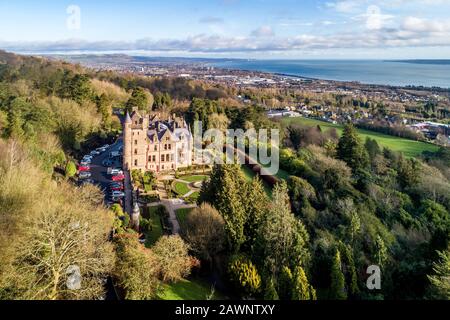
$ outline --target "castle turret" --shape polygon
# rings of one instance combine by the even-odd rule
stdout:
[[[126,117],[124,122],[123,135],[123,168],[126,170],[130,170],[130,169],[132,165],[132,130],[131,125],[132,127],[132,121],[130,116],[128,112],[127,111]]]
[[[141,231],[140,230],[140,210],[139,206],[137,202],[135,202],[131,218],[133,229],[137,232]]]

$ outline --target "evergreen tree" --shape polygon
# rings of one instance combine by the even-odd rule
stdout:
[[[353,124],[349,123],[344,128],[344,132],[340,140],[338,145],[337,152],[338,158],[346,162],[351,169],[355,172],[359,169],[363,169],[367,167],[368,163],[368,155],[359,138],[356,130]]]
[[[332,299],[339,300],[347,300],[347,294],[345,286],[345,279],[344,275],[342,271],[341,256],[339,250],[337,250],[332,263],[331,274],[331,282],[330,295]]]
[[[266,271],[270,276],[277,277],[281,271],[282,267],[287,266],[293,269],[299,266],[305,266],[310,258],[308,249],[309,235],[304,225],[291,211],[290,202],[286,183],[284,182],[275,186],[273,194],[273,199],[266,217],[262,223],[259,233],[255,253],[259,260],[261,265],[264,265]]]
[[[373,160],[376,156],[381,154],[381,149],[376,140],[368,137],[366,138],[365,147],[368,153],[370,160]]]
[[[427,277],[431,284],[431,295],[433,298],[446,300],[450,299],[450,252],[449,251],[445,252],[438,252],[441,261],[433,263],[433,270],[434,274]]]
[[[292,296],[292,300],[300,300],[304,301],[309,300],[316,300],[316,295],[315,290],[309,283],[305,272],[303,268],[302,267],[298,267],[293,281]]]
[[[255,243],[260,225],[263,220],[266,213],[269,202],[269,200],[264,188],[262,181],[257,177],[255,177],[252,182],[248,185],[245,198],[245,210],[247,213],[247,220],[245,225],[244,230],[246,241],[246,248],[251,249]]]
[[[241,246],[246,240],[244,231],[248,215],[245,206],[246,201],[245,196],[245,191],[246,182],[241,171],[239,166],[235,165],[216,165],[212,173],[209,181],[202,190],[199,200],[201,202],[207,202],[213,205],[221,214],[225,221],[225,227],[227,234],[229,246],[233,252],[238,252]]]
[[[270,278],[270,279],[267,283],[264,295],[264,300],[269,301],[275,301],[280,300],[276,289],[275,286],[273,278]]]
[[[292,296],[293,276],[291,271],[289,267],[285,266],[281,269],[281,272],[279,276],[278,285],[279,289],[278,290],[280,299],[283,300],[290,300]]]

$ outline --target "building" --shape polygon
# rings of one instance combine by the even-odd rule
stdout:
[[[174,116],[167,119],[160,119],[159,115],[145,115],[136,110],[131,114],[127,113],[124,123],[123,137],[124,141],[124,146],[123,151],[124,155],[123,164],[125,169],[131,171],[137,169],[145,171],[151,171],[157,173],[168,172],[187,167],[192,165],[193,143],[193,138],[190,129],[183,118]]]

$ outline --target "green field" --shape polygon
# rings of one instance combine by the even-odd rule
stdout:
[[[252,182],[252,181],[257,175],[256,173],[251,170],[248,166],[244,165],[241,166],[241,171],[242,171],[245,177],[245,178],[248,182]],[[267,183],[263,181],[263,185],[266,193],[269,197],[272,197],[272,189]]]
[[[183,280],[173,284],[164,285],[163,292],[160,296],[161,301],[162,300],[178,301],[183,300],[205,300],[211,295],[212,291],[212,287],[205,282],[198,280]],[[212,299],[215,300],[220,300],[224,299],[216,290]]]
[[[204,175],[195,175],[191,176],[184,176],[179,179],[185,181],[190,182],[197,182],[204,181],[208,179],[208,176]]]
[[[176,213],[177,219],[180,225],[181,229],[183,229],[187,216],[193,209],[188,208],[186,209],[180,209],[176,210]]]
[[[176,181],[177,182],[174,182],[173,190],[180,196],[183,196],[190,192],[190,190],[189,186],[185,183]]]
[[[389,148],[394,151],[403,152],[406,157],[416,157],[421,155],[425,151],[435,152],[440,148],[429,143],[415,141],[370,131],[358,129],[359,136],[364,141],[368,137],[376,140],[380,146]],[[327,130],[333,128],[337,130],[340,135],[343,131],[343,126],[330,123],[318,120],[305,118],[284,118],[282,121],[283,124],[300,124],[310,126],[315,126],[320,125],[323,130]]]
[[[149,216],[144,215],[144,218],[148,219],[150,222],[152,227],[152,231],[146,233],[146,246],[149,247],[153,246],[163,235],[163,229],[160,220],[160,218],[157,213],[157,207],[150,207],[149,210]]]

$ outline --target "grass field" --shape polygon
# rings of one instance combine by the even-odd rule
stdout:
[[[389,148],[394,151],[403,152],[406,157],[416,157],[420,155],[425,151],[436,152],[439,148],[431,143],[420,142],[383,134],[366,130],[358,129],[359,136],[364,142],[368,136],[369,137],[376,140],[380,146]],[[320,125],[324,131],[333,128],[337,130],[340,135],[343,131],[343,126],[330,123],[318,120],[305,118],[284,118],[281,123],[288,124],[300,124],[310,126],[315,126]]]
[[[189,209],[191,208],[187,209],[182,209],[176,210],[176,213],[177,219],[180,225],[181,229],[185,228],[184,227],[187,216],[193,209]]]
[[[212,291],[212,287],[205,282],[198,280],[184,280],[173,284],[164,285],[163,292],[160,296],[161,301],[162,300],[178,301],[183,300],[205,300],[211,295]],[[216,292],[212,298],[214,300],[221,300],[225,298]]]
[[[184,176],[179,179],[185,181],[190,182],[197,182],[204,181],[208,179],[208,176],[204,175],[195,175],[191,176]]]
[[[242,164],[241,169],[245,177],[248,182],[252,182],[252,181],[257,175],[256,173],[251,170],[248,166]],[[272,189],[268,184],[263,181],[263,184],[266,194],[271,197],[272,195]]]
[[[163,230],[161,225],[160,218],[156,212],[157,212],[157,207],[150,207],[149,210],[149,216],[144,216],[144,218],[148,219],[150,222],[152,226],[152,231],[147,233],[146,234],[146,246],[149,247],[153,246],[163,235]]]
[[[176,181],[175,183],[174,181],[174,186],[173,188],[176,193],[181,196],[183,196],[190,192],[190,190],[189,186],[185,183],[180,182]]]

